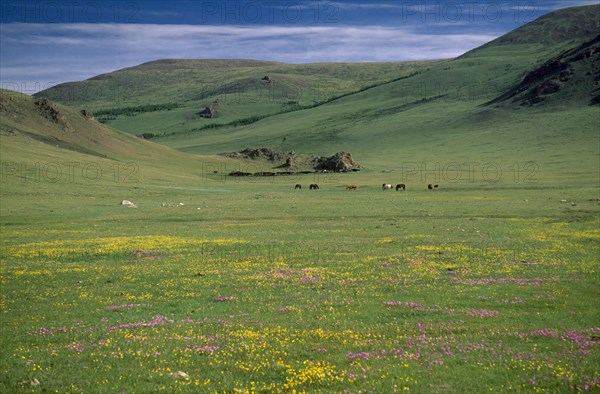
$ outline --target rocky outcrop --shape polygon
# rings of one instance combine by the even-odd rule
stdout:
[[[334,155],[330,157],[326,158],[322,158],[315,164],[314,168],[318,170],[324,170],[336,172],[345,172],[350,171],[357,170],[361,167],[353,160],[351,153],[347,152],[339,152]]]
[[[95,120],[93,113],[85,109],[84,109],[80,111],[81,115],[87,119],[93,121]]]
[[[487,103],[488,105],[503,102],[510,102],[525,106],[535,105],[546,102],[552,102],[561,104],[578,102],[584,104],[587,100],[588,104],[595,104],[595,97],[599,96],[600,90],[595,84],[600,78],[600,36],[595,37],[597,38],[565,51],[525,74],[522,79],[502,95]]]
[[[62,115],[60,112],[49,100],[43,98],[35,100],[35,105],[38,106],[41,115],[52,122],[62,126],[63,130],[67,131],[71,130],[71,127],[66,116]]]
[[[237,152],[225,153],[221,155],[228,157],[238,159],[261,160],[259,159],[277,162],[285,161],[297,155],[294,151],[286,152],[278,152],[273,150],[269,148],[247,148]]]
[[[351,153],[347,152],[339,152],[334,155],[329,157],[323,156],[316,156],[299,154],[293,151],[285,152],[278,152],[268,148],[247,148],[237,152],[223,153],[222,155],[233,159],[254,160],[262,160],[282,164],[273,166],[276,168],[285,169],[313,168],[313,170],[320,171],[344,172],[353,171],[358,171],[361,167],[353,159]],[[242,176],[242,174],[235,174],[237,176]]]

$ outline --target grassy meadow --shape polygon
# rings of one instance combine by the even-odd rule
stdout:
[[[571,62],[573,79],[539,105],[522,105],[514,100],[492,101],[519,85],[526,75],[590,38],[598,8],[559,12],[455,59],[429,62],[367,64],[293,65],[252,61],[161,60],[41,92],[52,102],[0,90],[0,393],[369,393],[600,392],[600,273],[600,141],[597,105],[590,105],[597,92],[597,55]],[[235,161],[217,154],[250,147],[326,156],[348,150],[363,169],[358,172],[234,178],[228,173],[272,171],[277,162]],[[265,88],[264,75],[271,76],[273,86],[297,86],[304,94],[298,99],[281,94],[258,100],[241,99],[239,93]],[[79,110],[114,110],[121,114],[104,125]],[[200,120],[195,113],[219,99],[220,117]],[[382,183],[406,183],[406,191],[382,190]],[[147,133],[161,135],[148,141],[130,134]],[[121,206],[121,200],[131,200],[136,207]]]
[[[94,184],[76,178],[54,183],[40,181],[4,174],[2,197],[2,370],[0,385],[3,392],[409,392],[592,392],[600,390],[599,360],[598,266],[599,243],[597,185],[556,186],[544,180],[497,183],[479,181],[447,184],[432,192],[419,182],[411,183],[405,192],[381,191],[381,181],[395,181],[386,173],[318,174],[284,178],[231,178],[211,170],[225,164],[205,163],[206,172],[193,181],[170,184],[142,176],[124,184],[109,177]],[[138,208],[125,208],[115,196],[132,199]],[[358,183],[358,191],[344,191],[345,183]],[[320,191],[306,190],[312,182],[320,183]],[[293,190],[294,183],[304,184],[303,190]]]

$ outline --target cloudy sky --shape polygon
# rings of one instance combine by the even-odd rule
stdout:
[[[293,63],[398,61],[455,57],[556,9],[580,5],[598,4],[600,0],[501,0],[497,1],[477,0],[380,0],[368,1],[346,0],[237,0],[233,1],[201,0],[138,1],[118,0],[64,0],[48,1],[2,0],[0,7],[0,87],[30,94],[62,82],[86,79],[99,74],[161,58],[234,58],[268,60]]]

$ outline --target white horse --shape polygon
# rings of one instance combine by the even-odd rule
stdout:
[[[382,190],[389,190],[393,188],[391,184],[383,184],[382,186]]]

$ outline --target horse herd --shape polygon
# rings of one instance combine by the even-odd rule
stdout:
[[[396,185],[395,190],[397,191],[401,190],[406,191],[406,185],[402,183]],[[382,186],[382,190],[390,190],[394,188],[392,184],[388,184],[384,183]],[[357,190],[358,186],[354,184],[349,184],[344,188],[347,190]],[[437,184],[428,184],[428,190],[433,190],[438,189],[439,185]],[[310,184],[309,187],[310,190],[318,190],[320,189],[318,184]],[[296,184],[294,189],[302,189],[302,184]]]

